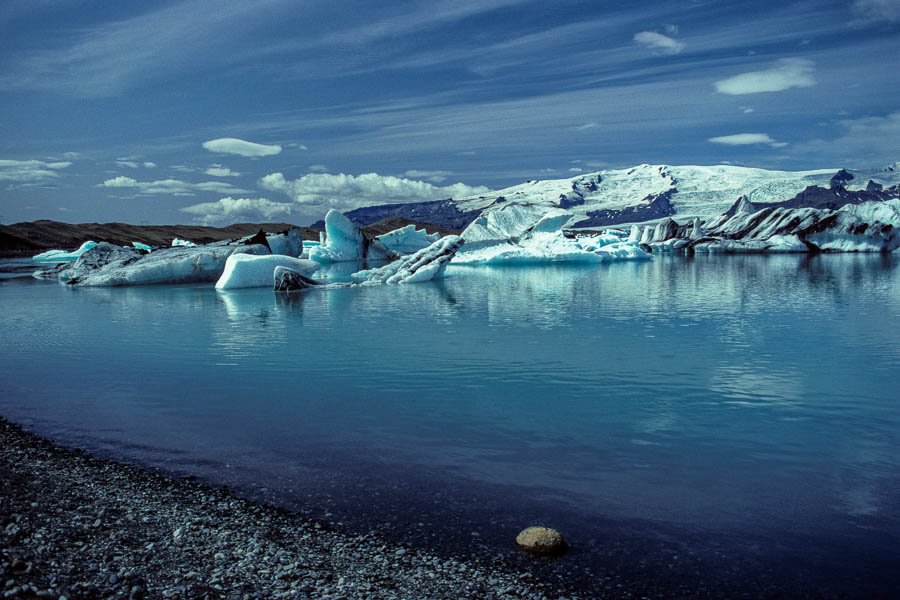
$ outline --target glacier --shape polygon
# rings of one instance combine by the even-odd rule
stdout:
[[[97,246],[99,242],[91,241],[86,241],[76,250],[71,252],[56,249],[43,252],[32,257],[32,260],[39,261],[72,261],[76,260],[86,252],[91,249]]]
[[[215,288],[221,290],[256,287],[267,287],[272,285],[273,277],[276,268],[283,267],[303,275],[308,276],[320,268],[320,263],[310,260],[277,254],[261,255],[233,253],[227,258],[223,272],[216,283]]]
[[[392,215],[427,222],[453,229],[464,229],[486,209],[495,208],[505,203],[525,204],[543,207],[544,212],[556,208],[564,209],[571,213],[570,229],[593,228],[651,222],[666,217],[685,219],[696,216],[706,218],[722,214],[742,195],[759,209],[769,204],[783,204],[787,207],[837,208],[843,204],[900,197],[900,162],[876,168],[847,170],[836,167],[803,171],[779,171],[728,165],[709,166],[644,164],[627,168],[595,171],[563,179],[531,180],[488,193],[448,200],[364,207],[346,213],[351,222],[364,225]]]
[[[648,259],[652,256],[635,241],[621,232],[607,232],[600,234],[579,234],[563,231],[563,227],[571,220],[572,215],[564,209],[547,209],[541,205],[511,203],[502,205],[485,211],[460,234],[466,242],[453,259],[454,264],[529,263],[542,262],[599,262],[618,259]]]

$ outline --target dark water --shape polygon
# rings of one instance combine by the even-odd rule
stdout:
[[[113,289],[68,289],[58,284],[22,279],[0,280],[3,355],[0,364],[0,414],[52,438],[108,456],[203,478],[364,532],[373,529],[415,545],[523,562],[510,543],[525,525],[543,523],[564,531],[573,546],[569,556],[539,570],[587,591],[608,587],[653,597],[897,597],[900,587],[900,259],[889,256],[716,256],[579,267],[453,268],[444,282],[331,290],[280,297],[267,289],[217,292],[210,286],[156,286]]]

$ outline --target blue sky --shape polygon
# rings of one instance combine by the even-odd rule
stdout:
[[[333,207],[344,210],[367,204],[438,199],[507,186],[531,178],[561,178],[584,172],[643,163],[742,165],[786,169],[881,166],[900,159],[900,0],[705,2],[533,2],[512,0],[359,2],[304,0],[125,2],[50,0],[5,0],[0,6],[0,213],[4,223],[46,218],[71,222],[106,221],[225,224],[238,221],[284,221],[307,225]]]

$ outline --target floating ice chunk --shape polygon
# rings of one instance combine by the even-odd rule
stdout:
[[[464,243],[463,237],[452,235],[440,239],[411,255],[399,259],[383,267],[358,272],[353,275],[354,279],[365,284],[388,283],[409,283],[427,281],[441,277],[450,261]]]
[[[226,260],[224,270],[214,287],[221,290],[241,288],[260,287],[268,287],[273,285],[273,277],[276,267],[285,267],[303,275],[308,275],[317,270],[320,266],[318,262],[282,255],[273,254],[260,256],[248,254],[232,254]]]
[[[99,244],[94,241],[86,241],[77,250],[70,252],[63,250],[50,250],[39,254],[32,257],[33,260],[42,261],[46,260],[59,261],[72,261],[76,260],[86,252]]]
[[[165,248],[146,254],[132,247],[122,247],[104,242],[85,253],[70,267],[59,272],[59,281],[70,285],[89,286],[115,286],[170,283],[194,283],[215,281],[221,274],[228,256],[235,252],[262,254],[269,251],[262,245],[241,246],[229,245],[212,245],[192,247],[175,247]]]
[[[468,264],[488,263],[579,262],[597,262],[615,259],[629,259],[650,258],[650,254],[641,249],[635,242],[624,241],[621,233],[608,232],[600,235],[573,237],[564,233],[562,228],[572,216],[566,212],[555,209],[541,215],[535,207],[509,204],[508,208],[493,211],[476,219],[462,234],[467,243],[457,254],[453,262]],[[469,235],[474,239],[470,244]],[[504,213],[501,218],[497,213]]]
[[[174,247],[195,247],[198,245],[193,242],[177,238],[174,238],[171,245]]]
[[[241,238],[240,243],[254,243],[257,239],[261,243],[261,237],[265,237],[266,243],[272,254],[278,254],[293,257],[298,257],[302,254],[304,245],[302,238],[302,231],[298,228],[292,228],[286,232],[276,233],[265,233],[261,236],[261,232],[254,235]]]
[[[281,266],[276,266],[273,273],[275,291],[286,292],[298,291],[312,287],[322,285],[321,282],[313,280],[287,267]]]
[[[429,246],[441,238],[439,233],[428,234],[424,229],[416,229],[414,223],[378,236],[375,239],[382,243],[385,247],[399,255],[411,254]]]
[[[152,251],[152,248],[148,245],[138,242],[132,242],[132,246],[138,250],[142,250],[148,252]]]
[[[395,258],[396,254],[390,250],[382,243],[376,239],[370,240],[365,237],[361,230],[339,211],[332,209],[325,216],[325,230],[320,236],[320,245],[310,248],[309,255],[310,259],[320,262],[335,262],[365,260],[389,260]]]

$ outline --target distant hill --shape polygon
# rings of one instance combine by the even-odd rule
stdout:
[[[0,255],[32,255],[48,249],[76,249],[85,241],[104,241],[120,245],[130,245],[133,241],[153,246],[170,246],[173,238],[185,239],[200,244],[242,237],[257,233],[261,229],[266,232],[281,232],[297,226],[284,223],[239,223],[220,228],[190,225],[162,225],[140,226],[123,223],[93,223],[71,224],[47,220],[31,221],[6,226],[0,225]],[[319,230],[308,227],[300,227],[305,240],[319,240]]]

